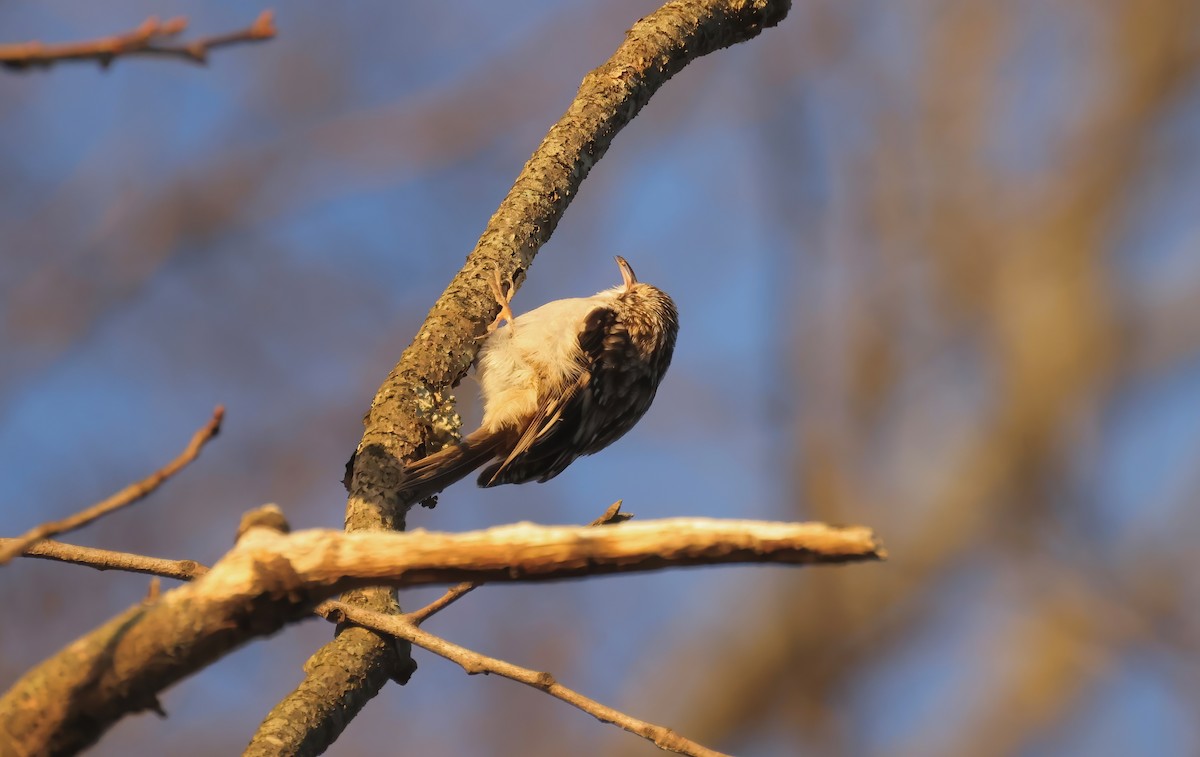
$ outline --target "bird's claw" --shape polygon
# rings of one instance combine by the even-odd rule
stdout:
[[[510,280],[506,291],[499,269],[495,269],[489,283],[497,302],[500,306],[500,311],[492,323],[486,328],[489,334],[495,331],[503,322],[507,322],[515,334],[515,318],[509,304],[515,292],[515,287]]]

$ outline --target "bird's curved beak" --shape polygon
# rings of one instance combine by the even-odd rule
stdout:
[[[625,288],[627,289],[637,282],[636,276],[633,270],[627,261],[619,255],[614,257],[621,272]]]

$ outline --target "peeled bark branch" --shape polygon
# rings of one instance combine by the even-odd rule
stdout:
[[[255,637],[268,635],[308,615],[319,602],[345,590],[372,585],[407,586],[465,581],[538,581],[685,566],[756,562],[793,564],[834,563],[879,559],[885,555],[871,531],[862,527],[836,528],[821,524],[676,518],[608,527],[546,527],[525,523],[460,534],[311,531],[284,534],[264,528],[251,529],[223,559],[196,581],[165,593],[152,603],[134,607],[28,672],[0,700],[0,754],[53,754],[73,752],[88,746],[123,715],[146,709],[158,709],[157,693]]]

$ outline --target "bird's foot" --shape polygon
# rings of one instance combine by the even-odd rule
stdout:
[[[509,304],[515,292],[515,285],[509,280],[506,292],[505,285],[498,269],[493,272],[493,276],[489,282],[496,300],[500,306],[500,312],[492,323],[486,328],[489,334],[495,331],[503,322],[507,322],[515,334],[515,318]]]

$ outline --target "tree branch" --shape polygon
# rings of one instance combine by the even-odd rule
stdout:
[[[604,705],[557,683],[551,674],[526,669],[501,660],[480,654],[418,629],[418,624],[482,583],[466,582],[456,586],[440,599],[418,612],[395,616],[355,607],[342,602],[326,601],[316,606],[315,614],[336,623],[351,621],[366,628],[402,639],[459,664],[470,674],[494,673],[531,686],[568,703],[606,723],[612,723],[665,749],[690,755],[714,756],[719,754],[664,727],[646,722]],[[49,558],[105,570],[114,569],[145,573],[188,581],[207,573],[209,568],[193,561],[176,561],[46,541],[36,546],[24,556]],[[621,502],[616,502],[590,526],[598,526],[624,522],[633,516],[620,512]],[[281,531],[282,515],[275,509],[266,512],[276,516],[268,525]],[[263,522],[264,509],[247,515],[242,521]],[[150,596],[155,602],[159,595],[157,582],[152,585]]]
[[[35,68],[48,68],[57,63],[72,61],[93,61],[106,68],[118,57],[158,55],[177,58],[199,64],[206,64],[209,51],[216,48],[271,39],[277,34],[273,24],[273,12],[265,9],[250,26],[238,31],[198,38],[186,43],[171,44],[165,41],[182,33],[187,27],[188,21],[180,16],[163,22],[154,16],[149,17],[133,31],[100,39],[72,43],[46,44],[36,41],[0,45],[0,65],[12,70],[25,71]]]
[[[315,613],[334,623],[351,622],[377,632],[403,639],[460,665],[470,674],[494,673],[539,689],[574,706],[606,723],[613,723],[666,749],[690,755],[715,755],[719,754],[685,738],[667,728],[646,722],[597,702],[557,683],[551,674],[529,670],[498,659],[483,655],[416,628],[424,621],[483,584],[479,582],[463,582],[449,589],[443,596],[419,610],[398,616],[367,610],[336,601],[325,601],[317,606]],[[191,560],[173,560],[85,547],[46,540],[26,551],[23,556],[48,559],[82,565],[100,570],[121,570],[190,581],[208,572],[208,567]],[[622,512],[619,500],[589,525],[594,527],[625,522],[634,516]],[[0,538],[0,546],[16,540]]]
[[[610,723],[650,741],[663,750],[699,757],[722,757],[722,753],[707,748],[665,727],[638,719],[583,695],[559,683],[552,674],[528,669],[503,660],[478,653],[423,630],[406,618],[366,610],[343,603],[330,601],[322,603],[317,612],[330,619],[350,620],[357,624],[402,638],[461,666],[468,675],[495,674],[540,690],[585,712],[603,723]]]
[[[6,544],[0,548],[0,566],[5,564],[40,540],[80,528],[102,517],[143,499],[154,491],[163,483],[197,458],[204,445],[219,433],[225,409],[217,405],[209,422],[195,433],[185,450],[174,460],[146,478],[128,486],[102,501],[80,512],[63,519],[42,524],[15,539],[5,539]]]
[[[438,598],[421,609],[403,614],[408,622],[418,626],[426,620],[452,604],[483,584],[479,582],[472,582],[468,581],[456,585],[447,590],[442,597]],[[618,500],[609,507],[603,515],[591,522],[589,526],[594,527],[621,523],[632,519],[634,515],[621,512],[622,501]]]
[[[604,528],[585,526],[543,526],[526,522],[463,533],[432,532],[421,529],[410,532],[343,532],[317,529],[285,534],[262,528],[252,529],[204,578],[206,591],[217,596],[255,596],[265,593],[306,593],[314,603],[341,591],[376,585],[403,587],[471,581],[544,581],[691,566],[743,563],[830,564],[882,559],[887,556],[871,530],[864,527],[834,527],[819,523],[797,523],[701,518],[667,518]]]
[[[210,569],[194,560],[176,560],[152,557],[131,553],[92,548],[48,540],[43,540],[25,549],[21,554],[26,557],[38,558],[86,566],[99,570],[118,570],[172,578],[183,581],[190,581],[206,573]],[[0,538],[0,550],[17,544],[20,540],[9,538]]]
[[[676,518],[604,528],[578,527],[541,527],[525,523],[462,534],[312,531],[285,534],[265,528],[252,528],[211,570],[195,581],[162,594],[153,604],[135,606],[26,673],[0,700],[0,753],[34,754],[72,752],[88,746],[124,714],[157,707],[158,692],[251,639],[269,634],[308,615],[319,602],[341,591],[369,585],[409,586],[458,581],[537,581],[694,565],[759,562],[790,564],[833,563],[880,559],[885,555],[869,528],[836,528],[816,523],[801,524]]]
[[[635,23],[611,58],[585,77],[574,100],[534,152],[488,224],[466,262],[431,309],[421,329],[379,389],[364,420],[364,434],[347,470],[346,530],[404,528],[407,509],[413,505],[397,496],[404,461],[425,450],[427,436],[442,441],[458,430],[452,399],[443,393],[465,375],[476,353],[478,337],[499,311],[486,282],[497,272],[518,287],[538,250],[549,237],[593,165],[604,155],[613,139],[669,78],[699,57],[757,36],[763,29],[780,23],[790,8],[790,0],[674,0]],[[404,682],[415,667],[405,650],[360,628],[346,629],[308,660],[306,680],[267,715],[245,754],[259,756],[322,752],[391,677]],[[400,607],[389,593],[374,589],[346,600],[397,613]]]

